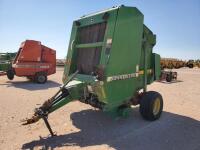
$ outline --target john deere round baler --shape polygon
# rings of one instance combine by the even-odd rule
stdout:
[[[41,107],[35,109],[35,112],[32,118],[25,120],[24,125],[36,122],[41,118],[44,119],[45,123],[52,135],[54,135],[47,120],[48,114],[58,109],[68,103],[75,100],[91,105],[104,111],[114,116],[125,116],[132,105],[140,105],[140,112],[143,118],[150,120],[155,120],[159,118],[162,112],[163,106],[163,101],[162,97],[158,92],[146,90],[147,85],[160,78],[160,56],[151,51],[156,43],[156,37],[143,23],[144,16],[136,7],[130,7],[120,6],[84,16],[73,22],[71,36],[63,76],[63,85],[55,95],[46,101],[44,103]]]

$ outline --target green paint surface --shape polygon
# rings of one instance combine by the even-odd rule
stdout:
[[[103,68],[104,74],[104,78],[100,80],[94,80],[95,77],[91,75],[78,74],[75,80],[82,81],[85,85],[74,89],[72,93],[76,93],[78,95],[77,98],[82,94],[80,89],[88,86],[89,85],[92,87],[94,94],[98,96],[99,101],[106,103],[104,111],[112,110],[129,101],[131,97],[135,95],[138,90],[144,89],[146,85],[151,83],[160,76],[160,55],[152,53],[153,46],[156,44],[156,37],[144,24],[143,20],[144,16],[137,8],[133,7],[128,7],[120,6],[100,12],[86,16],[74,21],[72,28],[71,36],[66,60],[71,63],[66,63],[65,68],[63,75],[63,82],[66,82],[69,75],[76,71],[77,51],[78,48],[82,48],[101,47],[101,53],[100,62],[97,68]],[[84,27],[95,24],[106,22],[107,24],[103,42],[80,44],[78,38],[79,28]],[[143,69],[144,73],[135,77],[129,78],[121,80],[117,80],[109,82],[107,80],[108,77],[137,73]],[[108,20],[104,20],[103,17],[105,13],[109,14]],[[152,73],[148,73],[148,69],[152,69]],[[81,24],[78,25],[76,24],[77,20]]]

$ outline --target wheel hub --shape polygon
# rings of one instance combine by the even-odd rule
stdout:
[[[45,81],[45,77],[43,76],[39,76],[38,79],[38,81],[43,82]]]
[[[157,98],[154,103],[153,106],[153,114],[156,115],[159,113],[160,109],[160,102],[159,98]]]

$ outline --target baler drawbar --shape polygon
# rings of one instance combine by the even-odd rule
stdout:
[[[47,120],[48,114],[59,108],[60,103],[66,103],[68,99],[65,98],[70,95],[69,94],[68,90],[64,87],[77,75],[78,71],[76,71],[70,78],[59,90],[55,95],[46,101],[45,101],[41,107],[35,109],[35,112],[31,119],[26,119],[21,121],[24,122],[23,125],[31,124],[34,123],[38,121],[42,118],[44,121],[52,136],[54,135],[50,126]],[[64,98],[66,99],[63,99]]]

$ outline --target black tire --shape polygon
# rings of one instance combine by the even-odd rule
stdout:
[[[145,93],[144,93],[141,98],[140,101],[140,107],[139,109],[142,116],[145,120],[153,121],[159,119],[162,113],[163,107],[163,99],[161,95],[160,94],[160,93],[153,91],[149,91]],[[158,104],[159,102],[159,106]],[[156,110],[155,108],[156,106]]]
[[[171,82],[172,80],[172,74],[167,74],[166,79],[167,82]]]
[[[46,73],[37,73],[35,77],[35,81],[40,84],[42,84],[46,83],[47,79],[47,77]]]
[[[193,68],[194,67],[193,64],[189,64],[188,66],[189,68]]]
[[[14,69],[11,69],[7,70],[7,77],[9,80],[13,80],[14,78],[14,74],[15,74],[13,70]]]

